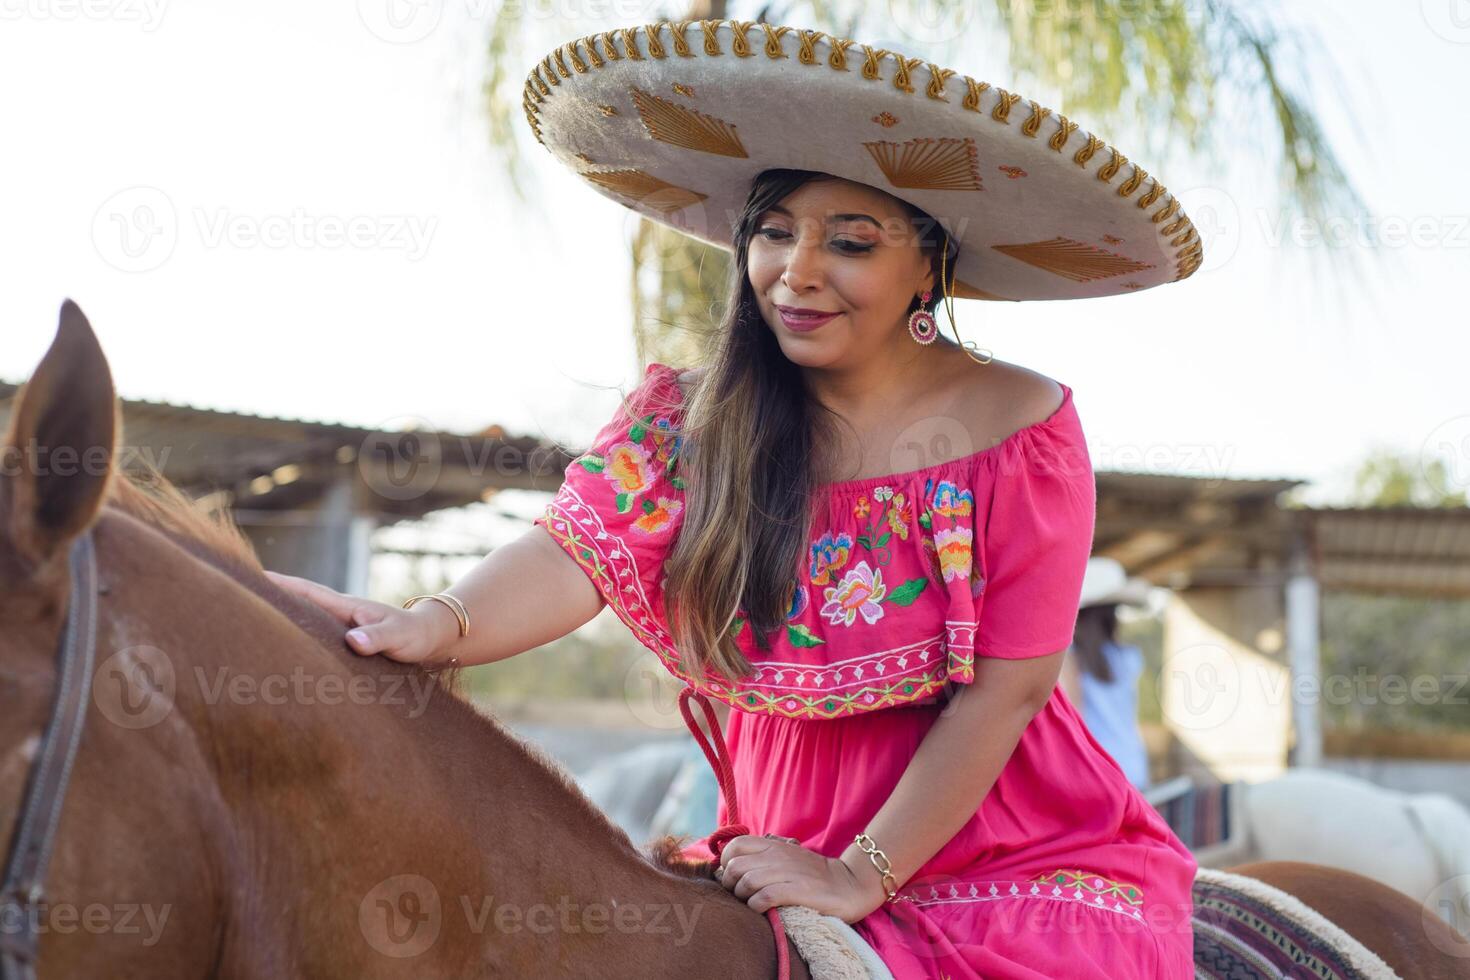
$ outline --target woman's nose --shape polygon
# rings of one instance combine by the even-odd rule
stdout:
[[[821,284],[824,273],[824,255],[819,245],[809,242],[799,242],[788,250],[786,266],[782,276],[783,283],[793,292],[799,292]]]

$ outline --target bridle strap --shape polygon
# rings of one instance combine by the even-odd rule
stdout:
[[[3,887],[0,891],[0,980],[34,980],[39,938],[37,911],[43,900],[45,874],[55,838],[71,770],[84,727],[94,668],[97,614],[96,557],[90,528],[75,540],[69,557],[71,591],[66,619],[58,644],[58,678],[52,712],[37,751],[37,761],[31,770],[6,865]]]

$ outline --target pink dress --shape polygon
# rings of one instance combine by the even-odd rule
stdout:
[[[974,656],[1014,659],[1048,654],[1069,646],[1094,529],[1095,482],[1071,388],[1063,384],[1064,401],[1051,417],[969,456],[912,471],[825,485],[814,500],[812,535],[784,630],[761,652],[737,616],[737,641],[757,671],[735,686],[712,682],[700,690],[733,706],[726,726],[742,820],[754,834],[790,835],[825,856],[839,856],[888,798],[954,685],[974,682]],[[908,901],[887,903],[854,925],[899,980],[914,978],[1087,978],[1168,980],[1194,977],[1190,917],[1195,858],[1087,729],[1059,684],[1031,723],[974,816],[898,890]],[[631,426],[617,415],[598,432],[591,449],[568,466],[564,483],[538,522],[587,572],[617,615],[674,675],[689,683],[663,617],[661,566],[680,525],[684,484],[677,465],[680,440],[666,430],[682,409],[677,369],[654,362],[630,397],[640,420]],[[685,849],[691,857],[712,857],[703,839]]]

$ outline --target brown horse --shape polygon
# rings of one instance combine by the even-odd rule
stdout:
[[[28,911],[39,939],[38,973],[48,977],[480,977],[484,976],[771,977],[777,972],[769,921],[713,881],[710,864],[683,862],[678,840],[664,838],[642,853],[553,765],[456,695],[456,677],[351,652],[327,614],[270,583],[243,534],[224,516],[206,516],[155,471],[129,476],[113,466],[121,417],[105,358],[81,310],[67,301],[55,341],[13,405],[0,480],[0,830],[8,840],[58,684],[57,647],[72,596],[67,561],[74,541],[89,533],[96,552],[97,668],[40,903]],[[1450,930],[1430,938],[1417,902],[1358,876],[1313,865],[1273,862],[1238,869],[1283,887],[1360,938],[1407,978],[1461,977]],[[809,976],[790,944],[792,977]]]

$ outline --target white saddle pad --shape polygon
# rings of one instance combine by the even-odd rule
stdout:
[[[851,926],[838,917],[821,913],[804,906],[779,906],[778,910],[784,927],[806,963],[814,980],[893,980],[893,976],[874,951]]]

